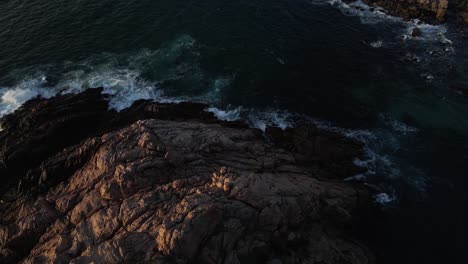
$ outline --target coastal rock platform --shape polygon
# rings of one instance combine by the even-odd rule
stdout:
[[[205,111],[206,105],[196,103],[162,104],[146,101],[138,101],[129,109],[119,112],[109,110],[100,89],[92,89],[76,95],[62,95],[49,99],[33,99],[14,113],[1,119],[3,130],[0,134],[1,178],[4,183],[1,193],[0,216],[0,262],[5,263],[310,263],[374,263],[373,253],[355,237],[355,223],[372,202],[370,192],[361,184],[345,182],[344,178],[364,171],[353,163],[354,159],[363,155],[361,143],[338,134],[313,127],[302,127],[285,129],[268,128],[265,133],[238,122],[224,122]]]

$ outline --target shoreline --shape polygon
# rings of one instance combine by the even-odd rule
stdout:
[[[462,37],[467,38],[468,36],[468,4],[462,0],[405,0],[393,1],[371,0],[343,0],[344,3],[351,4],[361,2],[366,5],[372,10],[379,10],[385,14],[403,19],[404,21],[417,20],[433,25],[437,25],[445,23],[456,25],[458,31]],[[420,29],[416,26],[417,29],[411,33],[413,37],[421,35]],[[351,7],[360,10],[362,9],[358,4]]]
[[[363,155],[362,144],[336,133],[312,127],[304,127],[281,129],[268,126],[264,134],[239,122],[227,122],[216,119],[213,114],[205,111],[207,105],[196,103],[162,104],[141,100],[119,113],[108,109],[108,103],[101,94],[102,89],[90,89],[78,94],[57,96],[49,99],[32,99],[12,114],[2,118],[3,130],[0,135],[2,163],[1,172],[3,182],[0,229],[2,261],[44,262],[65,261],[91,261],[100,262],[177,260],[181,263],[210,260],[214,263],[235,263],[244,260],[296,262],[309,261],[318,257],[326,264],[345,259],[349,263],[375,263],[375,257],[354,233],[363,216],[368,215],[373,205],[370,192],[364,184],[345,182],[345,178],[365,171],[353,163],[354,158]]]
[[[45,262],[178,262],[244,263],[251,259],[258,263],[336,263],[338,258],[353,263],[393,263],[403,260],[436,263],[447,260],[458,262],[466,254],[456,249],[465,244],[462,236],[453,235],[467,231],[460,221],[467,217],[457,209],[466,200],[463,193],[465,165],[462,158],[467,149],[466,97],[468,88],[463,69],[467,67],[464,45],[468,32],[451,4],[447,8],[446,21],[430,23],[416,18],[407,20],[361,1],[350,3],[331,0],[266,6],[261,3],[234,3],[226,9],[217,9],[218,3],[204,2],[211,15],[181,33],[177,30],[153,35],[135,36],[132,30],[124,30],[128,38],[118,40],[84,30],[76,32],[67,24],[49,29],[58,34],[69,29],[74,33],[66,37],[52,36],[46,44],[32,37],[34,47],[48,47],[43,61],[25,55],[12,47],[10,59],[25,63],[4,63],[0,107],[0,151],[0,262],[40,263]],[[134,12],[115,8],[117,13],[133,20],[140,16],[152,21],[152,12],[164,9],[156,3],[151,9],[139,8]],[[231,30],[240,34],[234,37],[219,28],[230,25],[229,15],[244,17],[260,27],[245,31],[245,25],[232,25]],[[97,44],[84,47],[72,39],[83,35],[96,39]],[[199,10],[192,5],[175,25],[182,25]],[[134,24],[144,32],[158,32],[158,25]],[[73,43],[76,53],[55,49],[63,42]],[[256,6],[265,20],[257,21],[258,13],[250,13],[251,5]],[[105,43],[109,38],[123,47],[115,50]],[[169,4],[167,13],[177,13],[177,4]],[[99,20],[90,19],[90,26],[100,28]],[[103,14],[109,22],[116,16]],[[318,251],[317,259],[307,258]],[[137,38],[142,47],[133,45]],[[35,16],[24,12],[24,18]]]

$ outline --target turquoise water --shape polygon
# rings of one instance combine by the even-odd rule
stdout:
[[[365,236],[375,248],[382,263],[461,263],[467,243],[468,229],[464,224],[468,217],[465,209],[468,162],[468,99],[450,88],[454,84],[467,82],[468,51],[467,41],[460,38],[454,25],[431,26],[422,24],[423,38],[413,38],[408,35],[417,22],[409,23],[371,11],[357,11],[338,2],[293,0],[197,1],[148,1],[114,1],[4,0],[0,4],[0,114],[8,114],[34,95],[48,97],[60,92],[78,92],[90,87],[103,86],[110,97],[111,107],[119,110],[129,106],[136,99],[152,99],[162,101],[196,100],[209,103],[213,112],[224,119],[243,119],[253,126],[263,128],[269,124],[283,127],[305,122],[336,130],[365,141],[369,159],[359,162],[371,170],[360,178],[376,187],[376,201],[384,212],[381,220],[370,224],[371,234]]]

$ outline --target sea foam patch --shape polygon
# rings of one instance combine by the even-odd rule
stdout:
[[[49,98],[56,94],[55,93],[43,87],[47,82],[47,78],[44,76],[40,76],[35,78],[28,78],[21,82],[15,86],[10,88],[6,87],[0,88],[0,117],[5,115],[11,113],[17,109],[28,100],[38,97]]]
[[[47,77],[43,76],[33,79],[27,79],[12,87],[4,87],[0,92],[0,116],[11,113],[17,109],[25,102],[36,97],[49,98],[58,94],[78,93],[90,88],[103,87],[103,94],[108,95],[110,108],[119,111],[132,105],[133,102],[140,99],[146,99],[162,101],[173,101],[169,98],[165,98],[161,90],[154,85],[140,78],[140,73],[133,71],[115,69],[106,71],[94,71],[89,73],[77,72],[71,72],[67,74],[74,77],[61,80],[54,86],[48,85]]]
[[[93,87],[103,87],[103,94],[108,95],[110,108],[120,111],[132,105],[134,101],[142,99],[153,100],[165,100],[163,93],[154,83],[147,81],[140,76],[140,72],[135,70],[106,68],[101,70],[92,71],[88,73],[81,71],[71,72],[67,74],[70,77],[60,81],[53,89],[56,91],[62,91],[62,93],[77,93]]]
[[[394,194],[390,195],[386,193],[379,193],[374,196],[375,200],[378,204],[385,205],[390,204],[396,200],[396,196],[395,198]]]
[[[269,126],[278,127],[282,129],[285,129],[294,125],[293,114],[289,113],[288,111],[271,109],[263,110],[248,108],[241,107],[228,107],[227,109],[223,109],[216,107],[211,107],[206,110],[212,112],[218,119],[226,121],[242,121],[246,122],[250,126],[259,129],[263,131]]]
[[[105,53],[96,55],[82,61],[62,63],[54,66],[54,72],[48,72],[48,66],[40,67],[25,74],[37,77],[26,77],[16,85],[0,88],[0,116],[11,113],[26,101],[35,97],[42,97],[47,98],[59,94],[78,93],[90,88],[102,87],[109,101],[109,107],[119,111],[132,105],[134,101],[144,99],[162,102],[198,101],[209,102],[217,101],[230,83],[231,77],[220,76],[212,77],[205,73],[200,65],[200,53],[198,49],[197,41],[188,35],[182,35],[177,38],[164,44],[157,50],[142,50],[136,53],[128,54],[113,54]],[[176,89],[169,89],[169,96],[164,89],[175,83],[180,86]],[[48,82],[49,76],[52,81]],[[195,87],[199,83],[199,87]]]
[[[398,193],[393,183],[402,179],[409,185],[413,187],[419,192],[424,193],[427,185],[427,179],[423,173],[415,173],[415,168],[413,168],[409,176],[402,167],[397,157],[392,155],[400,148],[400,137],[411,136],[419,130],[402,122],[389,118],[381,117],[382,121],[390,129],[374,129],[370,130],[348,129],[335,126],[333,123],[290,112],[271,109],[267,110],[250,109],[242,107],[228,107],[223,109],[216,107],[211,107],[206,110],[213,113],[220,119],[228,121],[242,120],[252,127],[258,128],[264,131],[267,126],[274,126],[282,128],[291,127],[298,123],[306,123],[314,125],[322,129],[342,134],[349,138],[355,139],[364,143],[364,150],[366,154],[362,159],[356,158],[353,162],[358,166],[367,168],[367,172],[346,178],[347,181],[355,181],[368,182],[372,183],[377,194],[375,197],[377,203],[383,205],[392,204],[398,201]]]

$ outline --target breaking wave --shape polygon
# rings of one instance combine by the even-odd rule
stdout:
[[[239,121],[241,120],[245,122],[250,126],[265,131],[266,127],[270,126],[274,126],[283,129],[294,126],[294,122],[293,117],[295,116],[287,111],[275,110],[274,109],[262,110],[246,108],[239,106],[241,107],[229,108],[224,110],[217,107],[211,107],[206,110],[211,112],[219,119],[227,121]]]
[[[366,159],[356,160],[356,164],[367,168],[368,172],[361,175],[354,175],[346,180],[366,181],[374,187],[376,194],[376,202],[383,204],[390,204],[398,201],[398,192],[393,184],[393,180],[402,178],[415,188],[423,192],[427,181],[421,173],[402,176],[401,162],[392,154],[399,149],[400,137],[410,136],[419,131],[412,127],[392,119],[382,118],[386,129],[362,130],[343,129],[335,126],[331,123],[290,112],[271,108],[257,109],[240,106],[221,107],[221,101],[226,89],[230,88],[232,76],[211,76],[204,72],[200,65],[200,56],[197,43],[191,36],[184,35],[174,41],[162,46],[160,50],[144,50],[132,55],[103,54],[77,63],[67,62],[53,67],[43,68],[39,67],[32,72],[28,72],[22,80],[9,87],[0,87],[0,117],[11,113],[28,100],[37,97],[48,98],[58,94],[77,93],[90,88],[101,87],[109,100],[109,107],[119,111],[132,105],[134,101],[141,99],[153,100],[159,102],[199,101],[212,105],[207,109],[220,119],[229,121],[242,120],[252,127],[265,130],[267,126],[274,126],[285,129],[299,123],[313,124],[320,128],[337,132],[365,143]],[[197,82],[200,86],[192,87]]]
[[[242,107],[229,107],[225,109],[214,107],[206,109],[220,119],[228,121],[236,121],[241,120],[253,127],[258,128],[264,131],[267,126],[275,126],[284,129],[288,127],[292,127],[296,124],[310,124],[322,129],[339,133],[349,138],[355,139],[364,143],[365,158],[354,160],[356,165],[367,169],[366,173],[351,176],[345,179],[347,181],[357,181],[366,182],[371,189],[375,192],[375,202],[383,206],[393,205],[398,202],[398,187],[395,182],[403,181],[417,191],[421,196],[425,195],[428,180],[425,174],[413,167],[409,167],[410,173],[405,172],[408,170],[395,154],[401,147],[400,142],[402,138],[407,137],[416,136],[419,130],[404,123],[381,115],[381,121],[386,127],[386,129],[373,129],[369,130],[347,129],[335,126],[333,123],[286,111],[273,109],[263,110],[250,109]]]
[[[402,175],[398,160],[391,154],[399,148],[399,137],[418,133],[417,129],[392,119],[385,119],[386,126],[392,130],[356,130],[337,127],[331,123],[287,111],[275,109],[256,109],[239,106],[235,107],[231,106],[225,107],[216,106],[216,96],[211,92],[194,98],[180,97],[170,97],[165,95],[162,88],[159,88],[157,82],[147,81],[136,71],[106,68],[100,71],[76,71],[67,73],[68,78],[57,82],[54,86],[50,86],[45,74],[32,79],[28,79],[11,88],[1,90],[0,115],[11,113],[29,99],[39,97],[48,98],[60,93],[77,93],[92,87],[104,87],[103,93],[108,95],[111,109],[121,110],[130,106],[137,99],[147,99],[159,102],[177,102],[195,100],[213,104],[207,110],[223,121],[245,121],[249,126],[263,130],[268,126],[275,126],[284,129],[291,127],[298,123],[308,123],[327,130],[337,132],[365,143],[366,158],[362,160],[356,159],[355,164],[369,169],[365,174],[355,175],[345,180],[356,180],[371,183],[376,192],[375,201],[383,205],[392,204],[398,201],[398,193],[392,184],[392,180],[400,179]],[[424,193],[426,181],[423,175],[405,176],[405,180],[416,189]],[[382,178],[388,179],[382,182]]]
[[[196,40],[187,35],[183,35],[175,40],[164,45],[157,51],[143,50],[135,54],[125,54],[121,55],[109,54],[101,54],[86,60],[78,62],[66,62],[59,65],[49,66],[39,66],[31,72],[22,73],[26,76],[15,85],[7,87],[0,87],[0,116],[11,113],[22,105],[25,101],[37,97],[48,98],[57,94],[78,93],[90,88],[102,87],[104,94],[108,95],[110,108],[114,109],[119,111],[130,106],[134,101],[142,99],[152,100],[160,102],[201,101],[210,103],[218,100],[226,87],[230,85],[230,77],[223,76],[212,78],[201,69],[199,61],[200,57]],[[195,87],[198,82],[200,86]]]
[[[21,82],[13,88],[9,89],[0,89],[0,117],[7,114],[12,112],[21,106],[22,104],[31,99],[37,97],[49,98],[55,95],[55,93],[43,87],[43,85],[47,83],[46,76],[40,76],[42,77],[31,79],[27,79]]]

